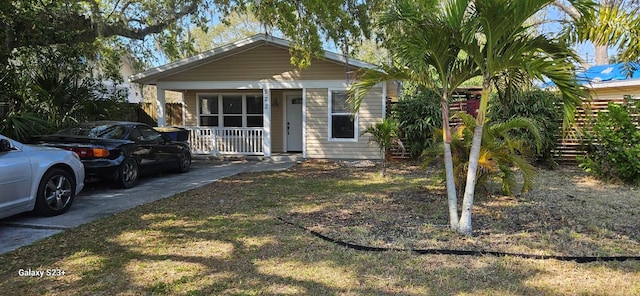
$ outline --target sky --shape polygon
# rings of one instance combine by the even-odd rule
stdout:
[[[540,17],[545,17],[551,20],[557,20],[541,25],[541,30],[545,32],[558,32],[560,29],[560,25],[558,21],[563,18],[563,13],[553,6]],[[593,45],[590,43],[583,43],[581,44],[577,44],[573,46],[574,49],[583,60],[593,65],[595,61]],[[220,14],[217,12],[213,12],[211,16],[212,18],[210,23],[212,27],[220,24]],[[325,42],[324,46],[325,50],[336,52],[340,52],[332,42]],[[162,58],[155,62],[155,66],[166,63],[166,59]],[[614,49],[609,49],[609,55],[616,54]],[[281,38],[277,31],[272,33]]]
[[[553,21],[540,25],[542,31],[554,33],[559,32],[561,28],[560,23],[567,16],[554,6],[550,6],[547,10],[541,13],[541,16]],[[573,48],[581,58],[591,65],[595,65],[595,60],[594,47],[591,42],[582,43],[573,45]],[[615,49],[609,49],[609,55],[615,54]]]

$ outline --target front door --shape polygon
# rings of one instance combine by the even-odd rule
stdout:
[[[303,140],[302,112],[302,95],[286,95],[286,139],[287,146],[286,148],[287,152],[301,152],[303,147]]]

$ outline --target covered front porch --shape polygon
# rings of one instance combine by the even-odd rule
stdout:
[[[242,89],[234,88],[206,89],[196,89],[181,91],[184,109],[181,125],[172,125],[186,130],[182,136],[190,145],[192,154],[218,156],[258,156],[271,157],[272,153],[303,153],[303,103],[304,97],[302,88],[282,88],[272,89],[268,87],[258,89]],[[163,116],[164,112],[158,107],[158,126],[165,126],[166,120]],[[158,87],[158,105],[162,107],[162,98],[166,89]]]
[[[235,155],[258,156],[271,156],[265,155],[265,151],[269,151],[268,146],[265,150],[264,128],[239,128],[186,126],[182,127],[188,131],[188,136],[187,141],[193,154],[208,155]]]

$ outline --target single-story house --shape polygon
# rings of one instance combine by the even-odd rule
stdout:
[[[360,69],[376,69],[374,65],[325,51],[324,56],[313,60],[308,68],[298,69],[291,64],[290,41],[263,34],[258,34],[243,40],[208,51],[195,56],[157,67],[129,77],[132,82],[144,85],[155,85],[157,89],[158,111],[158,126],[164,126],[164,115],[165,91],[176,91],[182,93],[184,106],[184,128],[190,130],[189,141],[195,153],[262,155],[269,158],[273,153],[301,153],[304,158],[357,159],[379,159],[379,150],[376,145],[370,143],[370,136],[360,135],[366,126],[381,121],[385,115],[387,97],[397,97],[397,85],[391,81],[376,85],[366,96],[358,113],[352,115],[345,104],[347,90],[356,71]]]
[[[627,68],[622,62],[617,64],[597,65],[580,72],[576,73],[578,79],[585,87],[588,90],[590,98],[584,101],[584,105],[578,108],[577,113],[576,122],[577,126],[582,126],[587,125],[592,118],[596,116],[599,111],[606,110],[610,102],[621,104],[627,99],[636,100],[640,100],[640,69],[635,69]],[[579,138],[569,137],[559,141],[556,152],[557,158],[562,161],[575,161],[576,156],[584,154],[583,148]]]
[[[599,65],[591,67],[584,71],[577,74],[579,80],[581,80],[588,90],[593,100],[620,100],[626,96],[640,98],[640,69],[625,68],[624,63],[616,63],[618,64]]]

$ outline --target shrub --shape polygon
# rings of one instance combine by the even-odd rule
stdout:
[[[583,141],[587,155],[578,158],[579,166],[592,174],[608,180],[619,180],[640,186],[640,132],[638,128],[638,116],[640,116],[640,101],[634,102],[627,100],[622,106],[610,102],[606,112],[600,112],[588,128],[590,132],[585,134]]]
[[[497,181],[502,185],[501,189],[504,194],[511,195],[516,184],[516,175],[514,169],[518,169],[523,174],[523,185],[521,191],[526,192],[532,187],[535,174],[535,169],[529,162],[526,156],[529,150],[529,143],[521,137],[516,138],[512,136],[513,132],[518,131],[530,133],[535,140],[534,147],[539,147],[540,141],[540,135],[535,122],[529,119],[521,117],[515,117],[503,122],[492,122],[484,125],[478,169],[476,188],[487,185],[491,181]],[[470,115],[458,112],[454,115],[463,121],[453,130],[451,147],[454,169],[454,180],[458,194],[463,194],[466,179],[473,134],[476,124],[475,119]],[[434,147],[426,151],[426,160],[429,164],[435,158],[441,159],[443,155],[443,147]]]
[[[66,51],[57,49],[41,52],[32,52],[26,51],[15,59],[21,61],[18,66],[8,66],[0,67],[0,102],[3,108],[0,120],[0,132],[15,139],[24,141],[33,135],[44,134],[87,120],[111,119],[125,119],[129,111],[129,105],[126,101],[126,90],[113,89],[105,86],[101,77],[94,77],[90,63]]]
[[[431,147],[433,142],[433,134],[435,130],[442,127],[442,116],[440,104],[440,95],[434,91],[428,90],[423,90],[406,96],[400,99],[394,106],[392,110],[392,117],[398,122],[403,142],[409,153],[413,158],[419,157],[425,149]]]
[[[541,146],[539,152],[531,151],[535,157],[536,163],[555,164],[552,152],[555,148],[558,142],[560,135],[560,127],[562,120],[563,113],[560,105],[561,99],[559,95],[548,91],[538,90],[531,91],[516,91],[511,93],[509,98],[500,100],[494,97],[491,101],[489,107],[489,118],[494,122],[503,122],[516,117],[523,117],[534,121],[540,133],[541,139]],[[529,147],[535,147],[535,137],[530,133],[521,131],[513,133],[513,136],[519,136],[529,143]]]
[[[387,153],[392,147],[397,146],[404,150],[403,142],[398,137],[398,130],[399,132],[398,123],[392,119],[383,119],[382,121],[373,125],[368,125],[364,131],[363,135],[369,134],[371,139],[370,142],[375,142],[379,147],[381,155],[382,167],[381,171],[382,177],[386,177],[386,161]]]

